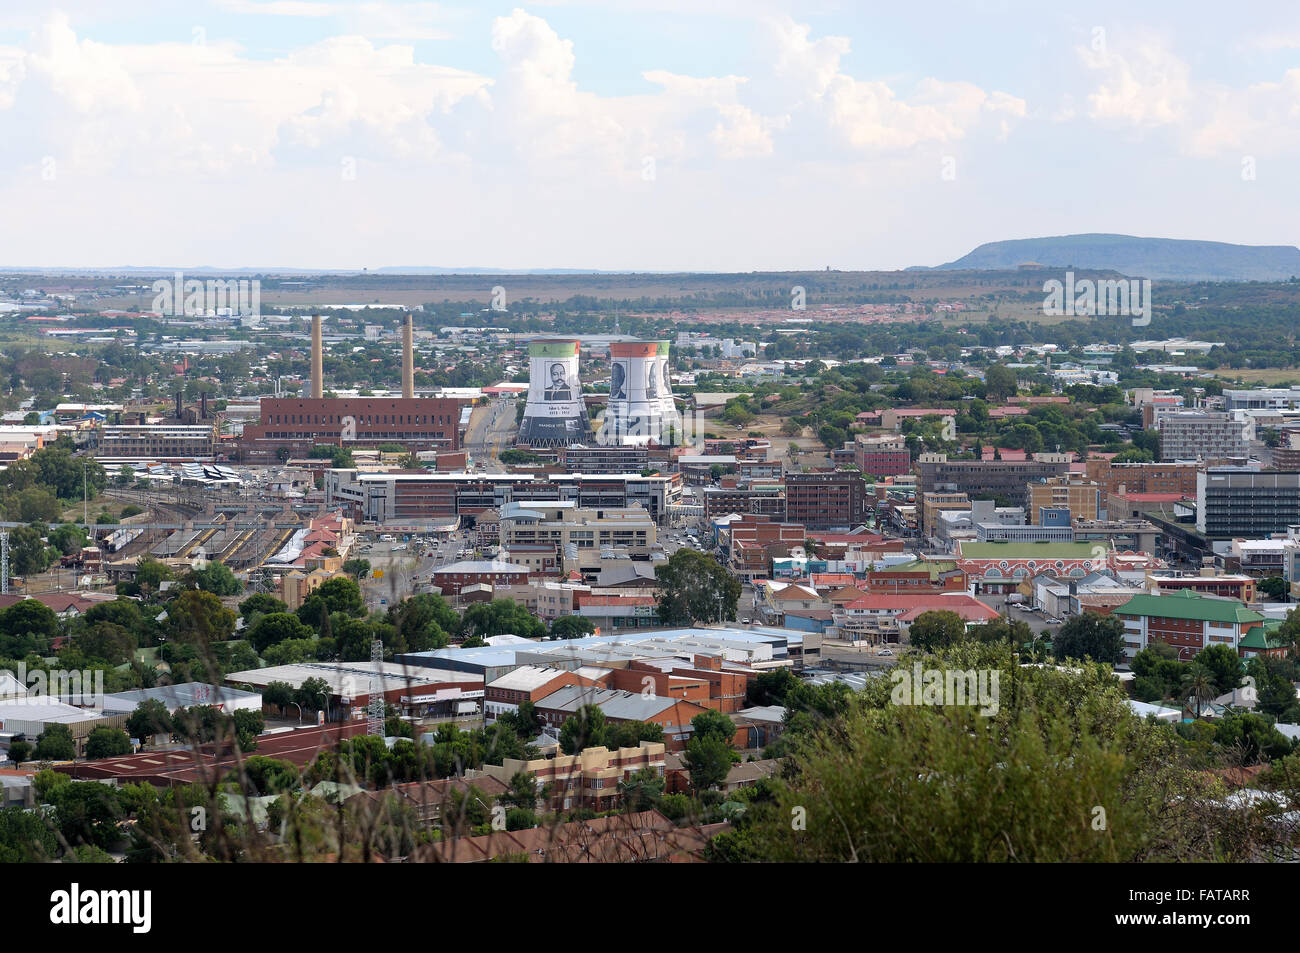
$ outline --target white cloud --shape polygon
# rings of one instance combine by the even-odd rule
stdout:
[[[1088,98],[1090,118],[1142,126],[1173,124],[1184,120],[1192,100],[1190,72],[1186,64],[1157,41],[1145,40],[1136,44],[1126,56],[1106,49],[1100,50],[1078,47],[1078,55],[1089,68],[1103,72],[1106,76]]]

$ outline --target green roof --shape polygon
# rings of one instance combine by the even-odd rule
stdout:
[[[967,542],[963,541],[960,545],[961,558],[986,559],[1031,559],[1040,560],[1094,559],[1094,549],[1102,544],[1086,542]]]
[[[1187,589],[1170,595],[1156,595],[1146,594],[1135,596],[1128,602],[1114,609],[1114,614],[1185,619],[1240,624],[1264,621],[1264,617],[1238,601],[1197,595]]]
[[[934,560],[916,559],[908,562],[896,564],[887,567],[881,572],[928,572],[931,580],[936,581],[942,573],[948,573],[956,571],[958,567],[956,562],[952,560]]]
[[[1266,621],[1265,626],[1254,627],[1241,637],[1238,645],[1243,648],[1259,650],[1274,649],[1281,648],[1285,644],[1277,635],[1277,626],[1268,626]]]

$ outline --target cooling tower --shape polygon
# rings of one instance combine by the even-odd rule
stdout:
[[[579,377],[579,342],[575,340],[537,340],[530,343],[530,382],[524,416],[521,422],[517,442],[528,447],[547,448],[586,442],[591,439],[590,421],[582,395]]]
[[[682,426],[672,398],[668,373],[668,343],[659,341],[639,341],[635,342],[611,342],[611,389],[603,424],[596,440],[602,445],[618,446],[680,443]]]

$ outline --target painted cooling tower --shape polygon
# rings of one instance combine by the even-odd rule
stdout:
[[[656,359],[660,383],[659,393],[661,404],[660,444],[677,445],[683,443],[683,425],[671,389],[669,354],[670,345],[668,341],[659,341]]]
[[[681,433],[681,421],[673,403],[667,371],[668,342],[611,342],[611,389],[603,424],[596,440],[603,445],[624,445],[667,444]]]
[[[579,377],[579,342],[575,340],[537,340],[530,343],[530,379],[527,401],[517,440],[518,444],[538,448],[563,446],[589,441],[592,435],[590,421],[582,395]]]

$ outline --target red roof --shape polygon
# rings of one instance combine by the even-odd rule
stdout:
[[[1125,493],[1116,495],[1123,499],[1138,502],[1178,502],[1188,498],[1184,494],[1176,493]]]
[[[870,593],[846,604],[844,608],[850,610],[916,612],[938,609],[943,609],[957,612],[965,617],[972,613],[970,617],[989,618],[997,617],[998,613],[969,594],[962,592],[947,594],[898,594]]]

